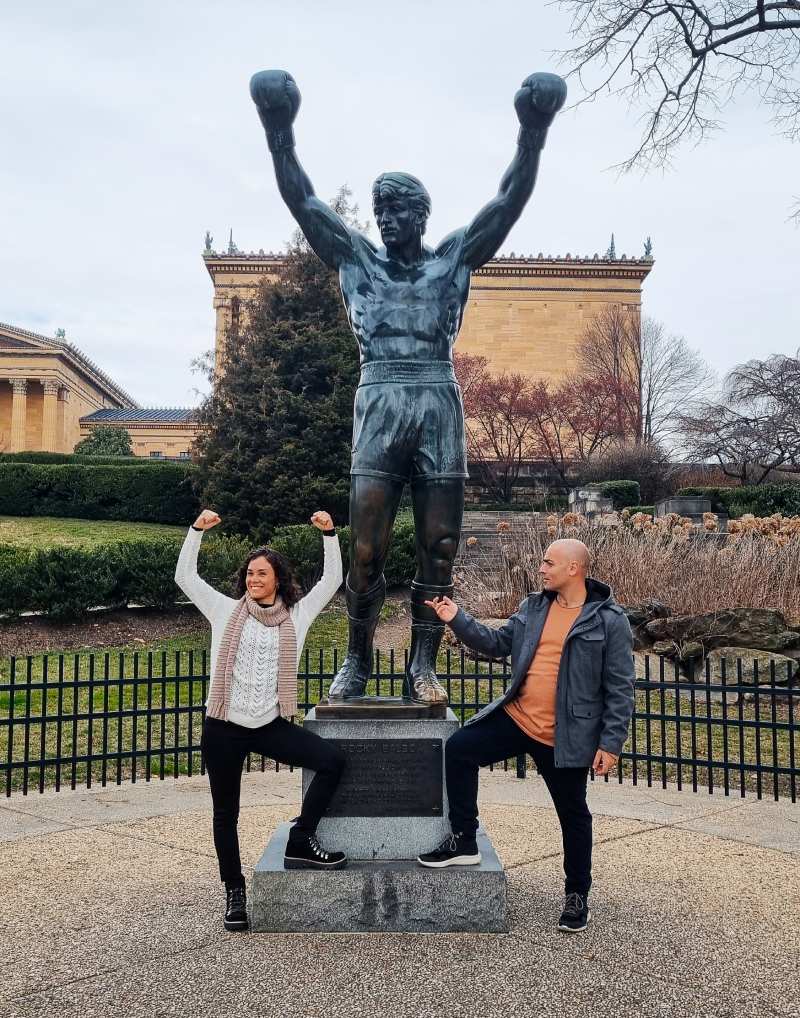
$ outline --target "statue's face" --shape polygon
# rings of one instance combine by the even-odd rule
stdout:
[[[383,241],[387,248],[404,246],[421,232],[418,213],[407,199],[399,196],[386,195],[378,198],[374,205],[375,218]]]

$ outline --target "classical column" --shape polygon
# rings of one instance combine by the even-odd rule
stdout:
[[[55,379],[45,378],[40,380],[44,390],[42,425],[42,440],[41,447],[44,451],[61,452],[62,441],[58,433],[58,405],[59,382]]]
[[[27,378],[12,378],[10,380],[12,388],[12,406],[10,452],[20,452],[25,450],[26,442]]]

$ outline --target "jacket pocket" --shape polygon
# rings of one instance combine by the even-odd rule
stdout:
[[[602,704],[584,703],[586,704],[573,704],[571,710],[573,717],[584,719],[599,719],[602,712]]]

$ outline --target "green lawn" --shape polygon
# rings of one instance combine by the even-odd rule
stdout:
[[[155,536],[165,536],[182,537],[186,531],[184,527],[158,524],[43,517],[20,517],[0,516],[0,544],[9,544],[35,548],[44,548],[56,545],[71,546],[87,546]]]

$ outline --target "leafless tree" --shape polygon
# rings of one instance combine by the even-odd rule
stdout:
[[[645,128],[637,149],[620,164],[622,169],[665,165],[681,141],[698,142],[720,127],[720,111],[727,102],[746,90],[755,89],[772,112],[772,120],[779,132],[792,141],[800,137],[800,78],[796,75],[800,53],[800,0],[709,0],[703,3],[687,0],[560,0],[560,5],[571,14],[574,46],[559,54],[588,91],[582,102],[610,92],[645,107]]]
[[[691,348],[683,337],[668,334],[661,323],[618,305],[610,305],[590,323],[579,344],[578,357],[580,375],[605,384],[616,400],[617,440],[625,445],[631,441],[648,446],[673,445],[679,432],[678,416],[691,412],[714,385],[714,375],[698,352]]]
[[[518,374],[491,374],[487,369],[486,358],[461,354],[454,357],[455,369],[462,389],[469,459],[479,467],[483,483],[501,500],[510,502],[523,462],[536,456],[537,439],[532,408],[533,383],[525,376]]]
[[[641,440],[643,444],[673,446],[679,433],[677,420],[680,414],[689,412],[708,396],[716,383],[715,375],[698,352],[689,346],[684,337],[668,334],[662,324],[646,316],[641,324]]]
[[[796,356],[774,355],[762,361],[752,360],[735,368],[725,379],[722,397],[696,413],[684,415],[680,421],[688,452],[702,460],[716,460],[726,475],[734,477],[742,483],[761,483],[773,472],[786,475],[800,474],[800,350]]]

